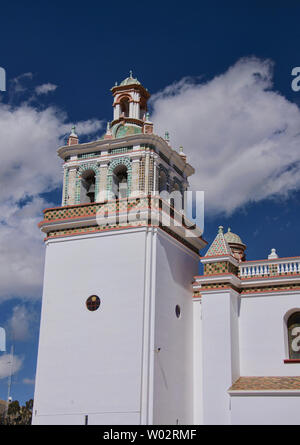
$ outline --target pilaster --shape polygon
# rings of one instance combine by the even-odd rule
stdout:
[[[96,198],[96,202],[104,202],[107,198],[107,181],[108,165],[107,163],[103,163],[99,165],[99,169],[98,173],[99,177],[99,185],[98,194]]]
[[[203,369],[203,399],[204,407],[203,416],[204,424],[230,424],[230,398],[227,392],[228,388],[240,377],[239,352],[239,329],[238,325],[239,307],[239,293],[232,289],[218,289],[211,291],[201,291],[202,309],[202,347],[203,353],[202,357]]]
[[[133,158],[131,162],[132,166],[132,184],[131,195],[132,197],[137,196],[140,194],[139,185],[139,178],[140,162],[140,158]]]
[[[67,201],[67,205],[71,205],[76,204],[76,193],[77,173],[77,167],[69,168],[68,181],[68,186]]]

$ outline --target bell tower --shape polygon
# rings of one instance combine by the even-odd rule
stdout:
[[[150,94],[131,73],[129,77],[112,88],[114,120],[108,123],[106,133],[97,141],[81,144],[74,127],[66,145],[58,148],[58,156],[62,159],[64,172],[62,202],[60,207],[45,209],[40,228],[45,235],[46,254],[41,322],[33,415],[33,424],[193,424],[193,337],[192,278],[198,272],[199,250],[206,245],[199,232],[174,203],[180,203],[188,186],[188,177],[195,172],[182,150],[178,151],[170,146],[168,134],[163,138],[155,134],[147,110],[147,104]]]

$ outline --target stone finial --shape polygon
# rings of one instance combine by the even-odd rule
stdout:
[[[272,247],[271,252],[268,256],[268,259],[275,259],[279,258],[276,252],[276,250],[277,249],[273,248]]]
[[[133,77],[133,72],[134,71],[130,70],[129,75],[130,79],[131,78]]]
[[[107,122],[106,134],[104,135],[104,139],[112,139],[112,132],[110,126],[110,122]]]
[[[218,229],[218,233],[220,234],[224,233],[223,232],[224,227],[223,226],[219,226]]]
[[[73,125],[71,131],[70,136],[77,137],[78,137],[76,133],[76,127],[77,126]]]
[[[77,134],[76,133],[76,129],[75,125],[73,125],[71,131],[71,132],[68,138],[67,145],[75,145],[79,143],[79,139]]]
[[[186,155],[183,150],[183,146],[181,145],[179,148],[179,155],[181,156],[184,161],[186,161]]]

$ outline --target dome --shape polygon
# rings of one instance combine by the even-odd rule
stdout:
[[[238,235],[233,233],[229,227],[228,230],[224,235],[225,238],[229,245],[230,244],[238,244],[242,246],[246,247],[239,236]]]
[[[130,76],[123,80],[120,84],[120,86],[132,85],[134,84],[141,85],[141,83],[136,79],[138,78],[133,78],[132,75],[132,71],[130,71]]]

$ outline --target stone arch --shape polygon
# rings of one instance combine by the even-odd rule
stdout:
[[[174,177],[172,183],[172,189],[171,191],[177,190],[181,192],[182,195],[183,193],[183,189],[182,182],[176,177]]]
[[[163,192],[161,191],[165,191],[169,192],[170,186],[170,177],[168,169],[166,169],[161,163],[159,166],[158,173],[159,171],[158,180],[159,193]],[[165,179],[164,177],[165,175]]]
[[[107,193],[112,195],[113,193],[113,174],[115,169],[120,166],[125,166],[127,169],[127,197],[129,196],[131,192],[132,176],[132,168],[130,159],[127,157],[122,157],[114,160],[109,164],[108,172],[107,177]]]
[[[126,95],[121,95],[123,96],[119,98],[120,112],[120,117],[125,117],[125,118],[130,116],[130,103],[132,102],[132,98],[131,98]]]
[[[120,95],[119,95],[114,104],[115,105],[120,104],[121,101],[125,99],[129,101],[127,102],[131,102],[133,101],[132,97],[128,94],[122,94]]]
[[[296,337],[299,338],[300,332],[300,307],[294,307],[285,313],[283,318],[284,326],[284,332],[285,354],[288,359],[298,358],[296,359],[300,359],[300,351],[296,352],[296,351],[292,352],[291,349],[293,339],[296,340]],[[292,337],[290,331],[293,326],[298,326],[298,333],[295,332]],[[298,347],[300,343],[298,340]]]
[[[98,194],[99,186],[99,168],[97,164],[93,163],[86,163],[80,165],[77,171],[76,182],[76,190],[75,203],[80,205],[81,201],[81,181],[83,173],[89,170],[92,170],[95,174],[95,201]]]

